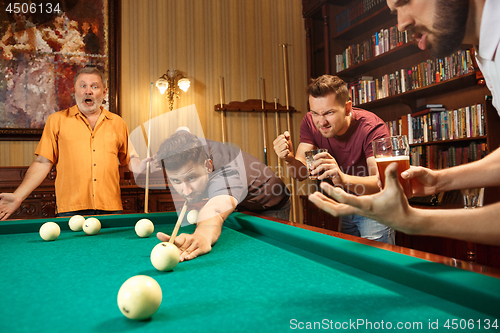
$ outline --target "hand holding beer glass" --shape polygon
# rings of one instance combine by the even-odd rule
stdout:
[[[311,167],[312,165],[315,161],[314,156],[320,153],[326,152],[329,150],[325,149],[314,149],[316,150],[312,150],[305,152],[305,156],[306,160],[309,179],[314,180],[316,180],[318,176],[316,173],[316,175],[312,175],[311,173],[312,169]]]
[[[380,178],[383,187],[385,187],[385,171],[388,165],[392,163],[397,163],[398,167],[397,172],[399,181],[403,188],[406,196],[409,199],[412,195],[411,183],[409,179],[404,179],[400,176],[402,172],[410,168],[409,155],[410,150],[406,135],[401,135],[399,136],[394,136],[382,138],[372,141],[372,147]]]

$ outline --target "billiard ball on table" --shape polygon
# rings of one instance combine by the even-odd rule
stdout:
[[[162,290],[156,280],[148,276],[142,275],[137,275],[126,280],[122,285],[118,292],[117,301],[119,309],[127,318],[137,320],[142,320],[150,318],[158,309],[162,300]]]
[[[74,231],[82,231],[83,227],[83,222],[84,224],[85,219],[83,216],[79,215],[75,215],[70,218],[68,223],[71,230]]]
[[[91,217],[91,218],[86,219],[84,223],[83,224],[83,231],[88,235],[93,235],[97,234],[100,230],[101,229],[101,225],[100,221],[96,218]]]
[[[196,210],[191,210],[187,215],[187,219],[188,223],[193,224],[197,223],[198,211]]]
[[[148,219],[142,219],[137,222],[135,226],[135,230],[136,234],[140,237],[145,238],[149,237],[154,231],[154,224]]]
[[[58,224],[54,222],[45,222],[41,227],[39,231],[40,237],[46,241],[52,241],[56,239],[57,239],[60,234],[60,228]]]
[[[176,267],[180,260],[180,251],[177,246],[171,243],[167,242],[163,242],[156,245],[153,249],[151,253],[151,261],[153,265],[157,270],[162,271],[167,271],[171,270]]]

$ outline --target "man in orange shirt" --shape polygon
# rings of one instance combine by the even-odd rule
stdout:
[[[40,141],[35,153],[37,157],[30,166],[22,183],[13,193],[0,193],[0,219],[5,220],[14,212],[36,187],[38,187],[55,163],[57,172],[55,183],[56,201],[56,211],[59,216],[107,214],[120,213],[122,209],[119,181],[119,166],[128,165],[130,170],[140,172],[145,169],[147,159],[141,161],[135,156],[130,157],[127,125],[121,117],[104,109],[102,104],[107,91],[107,84],[103,73],[94,67],[85,67],[77,73],[74,80],[76,105],[68,109],[51,114],[48,118]]]

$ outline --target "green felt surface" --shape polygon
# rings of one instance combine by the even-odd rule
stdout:
[[[457,319],[474,320],[475,328],[500,316],[500,280],[351,242],[234,212],[228,220],[219,241],[210,254],[180,264],[171,272],[158,272],[150,263],[149,254],[158,241],[155,237],[143,239],[136,236],[133,226],[144,214],[99,217],[104,227],[98,235],[91,236],[64,230],[55,242],[44,242],[35,231],[45,220],[12,222],[0,226],[0,332],[170,332],[174,331],[197,332],[270,332],[297,331],[301,325],[317,322],[324,328],[331,325],[365,321],[364,325],[356,326],[361,331],[378,331],[365,325],[389,324],[396,330],[397,323],[422,323],[421,331],[429,331],[429,323],[438,321],[439,331],[449,331],[443,326],[447,320]],[[121,284],[130,277],[141,274],[151,276],[160,284],[163,294],[162,304],[151,320],[139,322],[126,319],[117,308],[116,297]],[[155,231],[171,232],[176,214],[148,214],[156,225]],[[181,228],[180,232],[192,232],[194,227]],[[60,226],[67,225],[67,219],[59,219]]]

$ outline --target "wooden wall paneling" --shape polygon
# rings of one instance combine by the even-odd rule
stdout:
[[[54,183],[56,172],[54,167],[38,188],[33,191],[13,215],[9,219],[25,219],[55,217],[56,201]],[[141,174],[136,183],[131,172],[124,167],[120,167],[120,181],[121,195],[124,213],[139,213],[144,212],[145,194],[145,176]],[[168,187],[165,187],[165,180],[162,173],[153,173],[150,178],[151,187],[149,193],[149,212],[170,211],[175,211],[175,203],[182,206],[183,200],[177,195],[172,195]],[[24,178],[28,167],[4,167],[0,169],[0,193],[7,192],[13,192],[20,184]]]
[[[214,104],[219,100],[218,87],[219,76],[224,77],[225,101],[259,98],[258,82],[262,76],[265,80],[267,101],[272,102],[275,96],[283,101],[280,43],[285,42],[292,45],[290,56],[291,81],[296,80],[292,88],[293,98],[299,101],[293,104],[300,110],[306,109],[304,88],[307,83],[305,68],[305,42],[300,9],[300,1],[273,2],[261,1],[171,1],[166,4],[162,1],[151,1],[144,4],[128,0],[123,3],[122,67],[123,75],[122,93],[124,100],[123,114],[132,129],[140,125],[144,118],[140,115],[148,106],[147,98],[139,98],[145,95],[150,82],[155,80],[169,68],[177,68],[192,80],[192,86],[187,93],[181,93],[181,98],[175,101],[175,108],[195,103],[207,138],[221,140],[220,124],[217,113],[211,112]],[[229,140],[251,154],[260,158],[262,142],[250,142],[247,135],[250,128],[259,128],[258,116],[234,116],[227,121]],[[155,90],[153,114],[166,113],[166,103]],[[155,10],[155,18],[150,18],[142,12]],[[145,67],[142,71],[150,77],[139,74],[140,65]],[[275,127],[268,124],[268,133]],[[297,128],[301,117],[295,121]],[[149,52],[157,53],[152,57]]]

